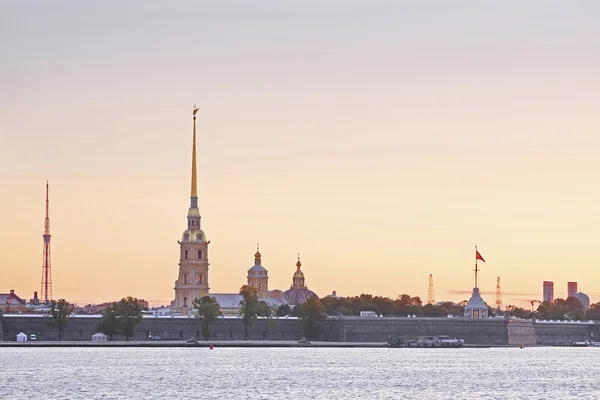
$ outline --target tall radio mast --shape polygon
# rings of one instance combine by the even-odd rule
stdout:
[[[50,230],[49,207],[49,185],[47,180],[46,189],[46,195],[45,216],[43,240],[43,262],[42,269],[41,292],[41,300],[43,303],[47,303],[52,300],[51,264],[50,249],[50,241],[51,237]]]

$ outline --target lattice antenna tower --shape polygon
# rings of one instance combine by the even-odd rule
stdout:
[[[428,304],[434,304],[435,302],[434,298],[434,294],[433,277],[431,273],[429,276],[428,301]]]
[[[496,295],[496,299],[495,306],[496,304],[496,309],[501,310],[502,308],[502,299],[501,284],[500,277],[497,278]]]
[[[41,302],[47,303],[52,300],[52,287],[51,272],[50,241],[51,237],[50,230],[49,207],[49,185],[47,180],[46,189],[46,199],[45,216],[43,240],[43,260],[42,269],[41,292]]]

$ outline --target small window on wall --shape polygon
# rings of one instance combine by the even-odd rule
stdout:
[[[184,334],[183,336],[183,330],[180,330],[179,333],[179,338],[182,339],[183,339]]]
[[[199,284],[203,284],[203,278],[202,274],[198,274],[197,277],[197,283]]]
[[[262,291],[262,283],[260,283],[259,286],[259,291]]]
[[[188,259],[188,251],[187,248],[184,252],[184,259]]]
[[[188,301],[187,297],[184,297],[183,300],[183,307],[187,307],[187,299]]]
[[[473,310],[473,317],[474,319],[478,319],[479,317],[479,310]]]
[[[199,338],[200,336],[200,332],[198,329],[196,332],[196,338]]]
[[[188,274],[184,274],[184,284],[187,284],[188,282]]]
[[[229,331],[229,338],[232,339],[233,339],[233,331]]]
[[[198,250],[198,258],[199,260],[202,259],[202,250]]]

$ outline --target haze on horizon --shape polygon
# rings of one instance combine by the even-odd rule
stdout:
[[[178,268],[178,244],[185,227],[189,198],[193,103],[200,107],[198,155],[199,205],[209,246],[211,292],[235,292],[244,284],[258,240],[272,289],[289,287],[299,251],[308,287],[323,297],[335,290],[340,295],[372,294],[395,297],[403,292],[426,299],[429,273],[434,275],[436,300],[464,300],[473,286],[474,245],[486,259],[478,279],[483,292],[494,292],[497,275],[501,277],[505,305],[542,297],[542,280],[554,280],[556,298],[566,295],[566,281],[577,281],[594,303],[600,300],[600,212],[599,110],[600,98],[600,3],[593,1],[541,1],[486,4],[470,2],[328,1],[201,2],[76,2],[6,1],[0,14],[0,293],[12,289],[27,299],[40,288],[45,181],[50,180],[53,297],[84,303],[111,300],[130,295],[165,303],[171,301]]]

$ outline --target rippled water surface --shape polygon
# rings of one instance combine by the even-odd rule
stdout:
[[[454,349],[393,349],[277,348],[112,348],[0,348],[0,399],[314,399],[600,399],[600,348],[528,348]]]

